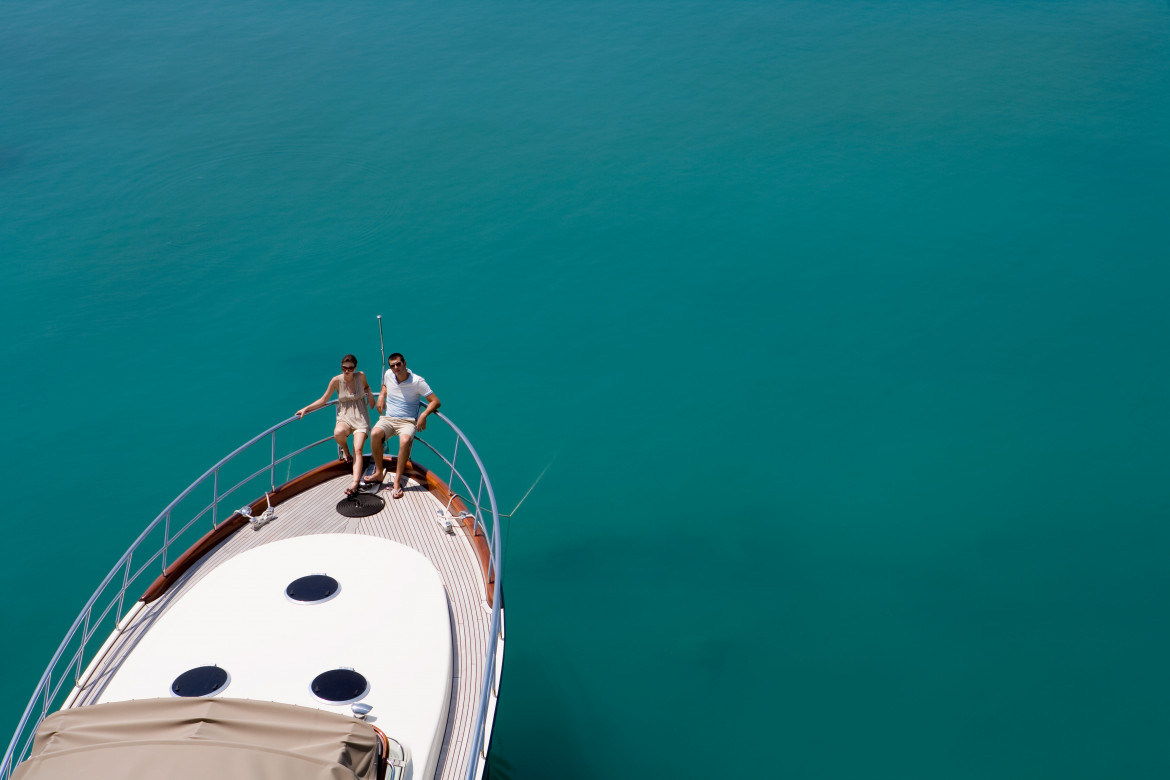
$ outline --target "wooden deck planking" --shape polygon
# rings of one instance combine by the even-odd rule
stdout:
[[[94,667],[94,672],[71,706],[80,706],[96,702],[112,676],[132,650],[143,632],[217,565],[253,547],[291,537],[324,533],[353,533],[381,537],[409,546],[424,555],[440,573],[447,593],[453,632],[452,694],[444,746],[440,752],[436,779],[453,780],[466,776],[469,757],[465,755],[482,681],[481,661],[487,649],[490,614],[482,608],[487,593],[476,552],[466,532],[458,528],[450,535],[436,519],[443,504],[412,479],[402,499],[391,499],[387,490],[381,493],[387,505],[372,517],[348,519],[335,512],[350,477],[338,477],[292,498],[276,507],[276,517],[262,528],[245,527],[234,533],[179,579],[165,594],[152,604],[145,606]]]
[[[439,570],[451,573],[451,579],[446,582],[452,607],[452,618],[460,651],[455,659],[451,708],[448,719],[449,731],[455,738],[448,743],[455,752],[445,751],[441,753],[442,777],[460,777],[466,772],[466,759],[462,747],[472,723],[480,678],[474,672],[478,667],[475,657],[486,651],[486,625],[477,597],[482,579],[477,577],[474,551],[463,533],[447,534],[431,513],[435,508],[412,502],[396,501],[390,504],[387,511],[395,521],[403,521],[412,547],[421,551]],[[448,763],[452,754],[459,757],[457,761]]]
[[[476,672],[479,659],[486,650],[486,620],[480,605],[479,594],[483,586],[473,548],[464,533],[446,534],[434,518],[429,518],[442,555],[446,558],[445,567],[452,571],[459,581],[456,586],[457,598],[461,603],[462,608],[454,611],[460,645],[467,650],[462,653],[458,681],[461,691],[452,705],[453,709],[451,748],[459,759],[457,765],[450,767],[459,775],[466,772],[467,758],[463,749],[474,718],[478,687],[482,678]]]

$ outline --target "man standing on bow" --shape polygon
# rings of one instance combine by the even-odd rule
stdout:
[[[376,406],[381,416],[373,428],[371,436],[371,446],[375,470],[369,481],[379,483],[385,479],[384,456],[384,446],[387,438],[395,435],[399,436],[399,451],[395,473],[391,488],[392,499],[400,499],[404,494],[404,470],[409,458],[416,431],[425,430],[426,418],[440,407],[440,401],[423,378],[407,369],[405,358],[401,353],[392,353],[387,360],[388,368],[384,374],[381,390],[377,399]],[[429,403],[419,414],[420,403],[423,398]]]

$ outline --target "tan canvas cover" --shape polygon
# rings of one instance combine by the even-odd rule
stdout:
[[[31,756],[16,769],[13,780],[163,778],[178,780],[229,780],[236,778],[280,778],[286,780],[376,780],[378,738],[370,725],[353,717],[294,705],[226,698],[175,698],[115,702],[59,711],[48,717],[36,731]]]

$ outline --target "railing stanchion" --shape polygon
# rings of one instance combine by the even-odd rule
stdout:
[[[271,490],[275,491],[275,476],[276,454],[276,444],[275,437],[276,431],[273,431],[271,437],[271,451],[270,474],[270,486]]]
[[[213,529],[217,527],[218,492],[219,469],[217,468],[214,473],[213,480],[212,516]]]
[[[448,484],[449,489],[454,490],[454,480],[456,472],[456,463],[458,455],[459,445],[459,437],[457,436],[455,440],[455,444],[453,448],[451,460],[451,474],[447,484]]]
[[[167,511],[165,516],[163,545],[162,550],[162,570],[165,572],[167,565],[167,553],[169,545],[169,527],[171,516],[170,511]]]
[[[122,610],[124,605],[124,597],[128,588],[129,580],[129,575],[131,568],[132,552],[126,555],[126,566],[124,572],[123,582],[119,594],[119,599],[115,622],[115,627],[120,622],[123,616]]]
[[[82,667],[82,660],[84,656],[84,650],[87,643],[89,631],[89,625],[92,614],[92,608],[86,615],[81,635],[81,642],[77,654],[78,663],[77,664],[77,670],[75,678],[75,685],[79,684]]]
[[[481,475],[476,496],[476,523],[478,523],[482,518],[481,500],[484,483],[484,476],[481,471]],[[486,525],[485,527],[485,537],[486,535]]]

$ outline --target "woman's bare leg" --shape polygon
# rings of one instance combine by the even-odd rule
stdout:
[[[354,430],[348,426],[340,423],[335,427],[334,438],[337,443],[340,452],[344,453],[343,460],[348,461],[352,459],[348,443],[348,437]]]
[[[354,457],[353,478],[348,493],[357,492],[359,487],[362,474],[364,469],[363,464],[363,450],[367,432],[358,430],[354,432]]]

